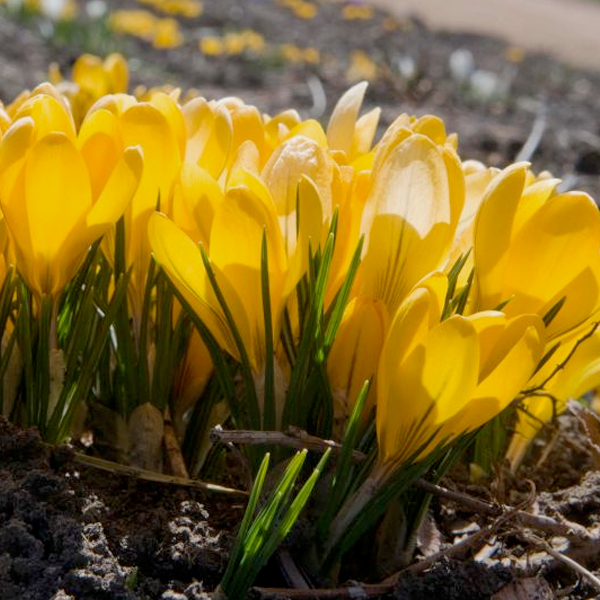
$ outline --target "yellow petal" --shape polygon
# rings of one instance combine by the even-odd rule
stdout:
[[[195,98],[184,105],[182,109],[187,131],[187,140],[185,161],[196,163],[210,173],[213,178],[218,178],[226,162],[231,145],[232,135],[232,123],[228,112],[224,109],[218,109],[214,112],[205,100],[201,98]]]
[[[494,308],[505,301],[503,284],[507,265],[507,256],[510,246],[515,215],[525,182],[527,165],[515,164],[501,172],[491,183],[476,219],[474,235],[474,258],[476,269],[476,281],[480,308]]]
[[[329,158],[319,145],[310,139],[302,136],[294,136],[285,142],[275,150],[262,171],[262,176],[272,195],[278,215],[287,215],[296,210],[296,197],[298,184],[302,176],[307,176],[313,181],[319,191],[323,204],[323,210],[324,214],[330,214],[332,202],[331,196],[332,174],[333,167]]]
[[[449,264],[453,264],[460,256],[465,254],[472,249],[474,241],[474,228],[476,216],[484,198],[484,193],[495,175],[498,173],[498,169],[487,168],[483,168],[470,171],[469,166],[465,169],[463,163],[463,168],[465,172],[465,203],[456,229],[455,236],[450,253]],[[462,270],[468,274],[472,265],[472,256],[471,256],[469,265]]]
[[[301,122],[295,127],[291,129],[286,139],[289,139],[295,136],[302,136],[311,139],[316,142],[319,146],[325,150],[328,148],[328,143],[327,136],[320,123],[313,119],[308,119]]]
[[[374,178],[373,188],[364,211],[361,230],[365,235],[367,246],[361,274],[361,293],[385,300],[392,312],[415,284],[425,275],[441,266],[446,256],[446,252],[452,239],[464,199],[464,188],[462,184],[462,172],[453,157],[446,159],[446,154],[425,136],[413,135],[393,150]]]
[[[272,148],[276,147],[294,127],[301,123],[301,118],[297,111],[292,109],[288,109],[270,118],[266,116],[264,117],[265,125],[265,136]]]
[[[323,211],[321,198],[315,184],[307,177],[301,177],[298,186],[298,197],[299,215],[295,212],[279,219],[280,226],[284,236],[284,241],[288,255],[288,273],[285,288],[284,295],[290,294],[301,278],[308,270],[309,257],[315,253],[319,247],[323,222]],[[292,239],[293,243],[289,244]]]
[[[468,405],[445,428],[455,435],[478,428],[502,412],[527,384],[541,359],[544,346],[543,325],[539,317],[532,315],[524,315],[510,321],[492,352],[495,354],[493,368],[485,370],[480,374],[480,381]]]
[[[32,118],[36,126],[35,128],[38,139],[48,133],[55,131],[63,132],[70,140],[75,140],[76,135],[75,130],[75,126],[72,115],[68,109],[62,102],[51,95],[41,93],[32,95],[20,108],[15,116],[15,120],[28,116]]]
[[[390,153],[398,145],[408,138],[413,133],[410,128],[411,124],[411,117],[406,114],[402,114],[395,119],[386,130],[377,146],[373,164],[373,171],[378,172],[383,163],[387,160]]]
[[[561,183],[559,179],[548,178],[536,181],[532,184],[525,187],[517,210],[513,227],[515,235],[527,221],[547,202],[549,198],[555,194],[556,187]]]
[[[367,154],[371,149],[381,114],[381,109],[377,107],[360,117],[356,122],[355,133],[353,145],[353,154]]]
[[[60,268],[61,277],[65,282],[72,278],[83,259],[89,246],[107,232],[123,214],[127,206],[135,192],[141,176],[143,164],[142,154],[140,148],[127,148],[111,175],[100,196],[87,215],[84,226],[75,229],[65,240],[58,253],[56,261]]]
[[[569,193],[552,197],[532,215],[517,233],[511,242],[507,260],[512,268],[506,270],[503,289],[507,297],[515,296],[506,307],[507,314],[536,313],[542,315],[552,307],[548,303],[555,298],[560,299],[564,291],[579,274],[593,266],[594,262],[598,265],[600,248],[600,213],[590,197],[582,193]],[[598,291],[597,280],[587,278],[591,285],[587,290],[581,285],[571,291],[576,303],[580,293],[590,299],[592,308],[598,301]],[[561,317],[568,320],[570,307],[565,304],[561,310]],[[579,324],[579,315],[570,326]]]
[[[88,114],[82,124],[78,136],[78,146],[87,165],[92,185],[92,193],[94,198],[98,198],[123,151],[123,142],[121,134],[121,129],[116,116],[107,110],[100,109]]]
[[[185,154],[186,140],[186,127],[183,115],[179,106],[169,95],[160,92],[152,95],[150,100],[150,104],[159,110],[166,119],[173,134],[179,151],[179,158],[182,160]]]
[[[7,131],[13,121],[4,108],[4,105],[0,102],[0,140],[3,134]]]
[[[359,298],[350,302],[346,308],[342,321],[327,359],[327,369],[328,377],[334,396],[334,421],[343,425],[339,428],[341,433],[354,404],[365,381],[374,377],[389,324],[389,318],[384,305],[380,302],[375,302],[367,298]],[[373,381],[364,413],[368,414],[373,404],[375,385]]]
[[[447,136],[443,120],[436,116],[432,115],[425,115],[417,120],[414,126],[414,132],[426,136],[435,143],[441,145],[445,145]]]
[[[335,107],[328,124],[327,131],[327,138],[331,149],[343,152],[348,156],[350,155],[353,147],[355,127],[358,116],[368,84],[365,80],[350,88],[339,100]]]
[[[379,369],[378,377],[382,385],[387,386],[387,378],[392,376],[397,364],[403,361],[430,329],[440,322],[443,307],[445,292],[441,295],[442,290],[440,286],[428,286],[417,288],[407,297],[393,317],[385,347],[390,350],[383,353]]]
[[[383,379],[379,377],[376,423],[380,455],[380,461],[403,461],[428,442],[441,443],[442,437],[435,437],[439,426],[456,414],[470,397],[476,386],[479,354],[477,335],[471,323],[459,316],[454,316],[428,331],[405,359],[397,362],[396,367]],[[386,354],[396,352],[395,344],[390,344],[391,335],[384,346],[380,371]]]
[[[265,132],[263,120],[261,115],[257,108],[243,103],[238,103],[230,109],[229,115],[231,119],[232,127],[231,149],[234,153],[246,140],[252,140],[263,157],[267,149],[265,142]]]
[[[143,154],[140,146],[127,148],[112,172],[98,199],[89,213],[86,220],[88,227],[105,226],[114,223],[120,218],[135,192],[141,178],[143,167]]]
[[[144,155],[144,188],[144,192],[149,192],[150,197],[140,198],[142,205],[155,206],[160,192],[161,202],[166,202],[169,196],[172,183],[179,170],[181,162],[176,134],[167,118],[158,110],[149,104],[141,103],[130,108],[124,113],[121,120],[123,136],[123,142],[125,146],[141,145]]]
[[[160,213],[154,213],[150,219],[148,232],[153,254],[157,262],[161,266],[195,313],[211,332],[219,345],[235,358],[239,360],[239,356],[232,336],[207,276],[199,249],[185,234],[164,215]]]
[[[243,304],[233,297],[227,300],[239,328],[253,368],[256,373],[260,372],[265,359],[264,320],[261,286],[261,252],[263,235],[266,234],[267,243],[271,307],[274,332],[278,336],[280,315],[283,307],[283,288],[286,271],[285,251],[273,206],[251,188],[242,185],[229,190],[214,217],[211,235],[211,260],[232,289],[244,294]],[[237,240],[233,245],[231,239]]]
[[[366,234],[375,215],[398,215],[409,224],[421,238],[425,238],[437,223],[451,224],[453,212],[458,212],[451,205],[451,190],[449,189],[448,172],[443,156],[437,146],[424,136],[413,135],[403,143],[397,146],[385,162],[374,175],[374,185],[363,216],[363,230]],[[463,199],[457,199],[461,209],[463,204]]]
[[[237,171],[242,170],[247,171],[257,176],[260,174],[261,162],[260,152],[253,141],[247,140],[240,145],[232,157],[232,161],[230,167],[230,171],[235,173]]]
[[[207,171],[192,163],[185,163],[182,167],[179,179],[174,186],[172,209],[172,217],[175,223],[197,242],[201,241],[209,248],[213,218],[218,206],[222,202],[224,195],[220,187]]]
[[[85,216],[92,205],[91,190],[86,165],[73,143],[65,134],[53,133],[42,138],[31,150],[25,166],[25,203],[23,208],[17,209],[12,202],[9,206],[4,207],[5,217],[17,243],[20,243],[20,232],[23,227],[28,230],[31,241],[31,252],[35,265],[35,282],[30,282],[36,290],[46,293],[58,293],[67,282],[64,278],[63,267],[57,260],[61,246],[70,235],[79,228],[85,227]],[[66,257],[66,260],[75,259],[77,257]]]
[[[566,332],[576,329],[596,313],[599,307],[600,295],[600,253],[590,258],[590,264],[569,283],[547,302],[539,314],[544,314],[564,298],[566,298],[562,307],[547,329],[547,338],[555,338]]]
[[[23,167],[25,158],[32,144],[33,139],[34,123],[30,117],[26,117],[15,121],[3,137],[0,143],[0,197],[3,202],[8,202],[18,175]]]
[[[112,53],[104,60],[104,67],[110,79],[111,85],[110,93],[126,92],[128,88],[129,76],[127,62],[121,54],[117,53]]]
[[[570,398],[577,399],[596,387],[600,386],[600,331],[596,330],[594,334],[580,344],[572,357],[565,366],[550,383],[547,390],[564,404]]]

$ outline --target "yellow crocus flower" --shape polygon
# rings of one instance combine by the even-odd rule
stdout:
[[[59,127],[66,122],[64,118],[54,120],[56,130],[52,131],[52,124],[45,119],[56,110],[54,97],[38,96],[30,116],[17,119],[9,129],[0,143],[0,204],[15,247],[18,268],[30,289],[39,296],[48,295],[56,297],[74,275],[90,245],[110,229],[124,212],[138,186],[142,170],[142,153],[138,147],[126,147],[108,174],[102,187],[92,188],[93,166],[87,164],[74,139],[70,127],[65,131]]]
[[[91,105],[103,96],[108,94],[125,93],[127,90],[129,78],[127,63],[123,56],[117,53],[112,53],[103,60],[99,57],[89,54],[82,54],[74,63],[71,75],[71,81],[64,81],[56,62],[50,67],[49,74],[51,81],[69,100],[77,126],[81,123]]]
[[[201,52],[207,56],[219,56],[223,54],[225,50],[225,45],[223,39],[220,37],[212,35],[204,35],[198,43],[198,47]]]
[[[457,155],[447,138],[441,121],[427,117],[415,122],[405,115],[392,125],[377,147],[371,175],[372,187],[362,215],[361,231],[365,238],[365,254],[357,280],[356,293],[385,301],[391,315],[417,282],[427,274],[445,265],[463,207],[465,195],[464,175]]]
[[[146,102],[138,102],[134,97],[122,94],[105,96],[92,107],[82,124],[79,136],[79,144],[88,164],[98,164],[99,173],[103,173],[104,165],[110,165],[117,161],[124,148],[134,143],[140,146],[144,154],[144,167],[139,186],[125,214],[126,265],[134,268],[130,288],[130,294],[134,315],[140,316],[146,276],[150,260],[150,250],[147,231],[148,220],[159,202],[165,212],[170,213],[170,200],[173,186],[180,172],[185,151],[186,137],[184,118],[178,105],[172,97],[163,93],[156,93]],[[110,257],[112,250],[109,246],[106,250]]]
[[[209,253],[211,265],[241,337],[253,373],[258,377],[263,372],[266,355],[263,303],[261,289],[261,253],[263,234],[267,242],[271,308],[274,341],[278,339],[287,283],[287,264],[283,241],[270,195],[264,185],[249,176],[244,183],[229,189],[216,210],[213,220]],[[186,234],[163,215],[155,213],[150,220],[149,233],[154,256],[191,307],[205,324],[223,349],[239,361],[240,354],[221,308],[211,287],[198,247]]]
[[[218,179],[224,169],[230,155],[232,142],[233,128],[230,114],[224,107],[216,106],[202,98],[193,98],[182,106],[182,113],[184,120],[186,137],[185,150],[185,162],[194,163],[206,170],[214,179]]]
[[[393,320],[383,348],[378,372],[376,425],[382,469],[403,463],[412,456],[421,459],[441,443],[447,443],[464,433],[476,429],[501,412],[527,383],[541,358],[544,341],[542,320],[535,315],[526,315],[510,319],[499,311],[489,311],[466,317],[456,315],[440,322],[445,293],[444,280],[437,276],[416,288],[401,305]]]
[[[23,117],[31,117],[36,124],[35,135],[39,137],[50,131],[61,131],[74,141],[76,137],[76,128],[74,118],[67,100],[56,87],[48,83],[38,85],[32,92],[24,92],[7,107],[7,111],[13,122]]]
[[[600,213],[592,199],[582,192],[555,193],[556,180],[542,180],[528,186],[528,164],[516,164],[506,169],[496,176],[487,190],[476,219],[474,234],[475,294],[474,306],[478,309],[492,309],[508,301],[503,311],[509,316],[527,313],[534,313],[543,316],[564,298],[564,304],[548,327],[547,337],[552,338],[580,326],[600,307]]]
[[[132,35],[143,39],[150,40],[154,32],[157,17],[149,11],[145,10],[130,10],[124,9],[111,11],[108,22],[111,29],[116,32]]]
[[[474,228],[474,253],[475,279],[470,310],[485,309],[507,302],[503,310],[508,315],[535,313],[542,317],[557,305],[561,307],[547,327],[547,351],[558,344],[551,357],[533,378],[530,387],[544,385],[540,396],[526,398],[523,402],[524,411],[519,412],[515,435],[510,444],[507,455],[514,469],[522,458],[529,442],[546,421],[564,409],[568,397],[585,392],[587,383],[592,386],[597,376],[594,357],[590,355],[597,343],[589,340],[577,348],[564,369],[548,380],[555,368],[567,359],[578,342],[589,330],[600,306],[600,214],[592,199],[582,192],[556,193],[558,181],[549,177],[533,178],[526,164],[516,164],[495,175],[483,195]]]
[[[183,34],[179,25],[178,21],[172,18],[163,18],[156,21],[152,39],[153,46],[158,49],[170,49],[180,47],[184,42]]]

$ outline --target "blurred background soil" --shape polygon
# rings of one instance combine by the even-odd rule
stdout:
[[[445,119],[448,130],[459,132],[461,156],[501,167],[516,159],[534,128],[539,144],[525,154],[537,171],[547,169],[566,180],[566,187],[577,187],[600,197],[600,60],[600,35],[590,47],[588,31],[600,20],[600,3],[582,0],[485,0],[458,0],[451,3],[414,0],[377,0],[376,4],[395,8],[393,14],[364,3],[298,0],[224,0],[205,2],[203,12],[195,18],[178,18],[181,46],[159,50],[150,43],[130,36],[117,36],[81,11],[79,19],[67,25],[33,17],[10,21],[0,8],[0,97],[6,104],[25,87],[31,87],[46,78],[48,65],[55,60],[64,72],[82,50],[103,54],[117,48],[129,57],[133,83],[154,86],[166,83],[186,89],[194,86],[207,98],[235,95],[269,113],[295,107],[302,115],[326,119],[339,95],[355,82],[365,79],[371,82],[365,103],[383,107],[383,127],[403,111],[414,114],[436,113]],[[472,7],[485,4],[488,24],[484,31],[515,32],[511,40],[471,32],[481,27],[482,11]],[[108,0],[107,10],[148,8],[133,0]],[[199,48],[207,38],[222,40],[220,52],[211,56]],[[561,49],[575,47],[585,60],[570,55]],[[524,28],[530,35],[526,45],[516,33]],[[461,12],[465,31],[458,31],[456,11]],[[442,27],[446,13],[448,30],[429,28],[427,23]],[[553,57],[535,48],[553,49]],[[257,35],[248,42],[248,32]]]
[[[208,99],[235,95],[271,114],[292,107],[304,116],[327,120],[338,97],[354,82],[369,80],[365,109],[381,105],[383,127],[401,113],[441,115],[449,131],[458,131],[460,157],[502,167],[519,157],[529,158],[537,171],[548,169],[565,180],[565,188],[582,188],[600,199],[600,59],[600,36],[588,47],[590,27],[599,32],[600,4],[578,0],[452,0],[377,0],[375,5],[310,0],[207,0],[199,17],[177,18],[181,41],[170,49],[156,48],[150,41],[114,34],[106,24],[81,10],[79,18],[69,23],[54,23],[40,16],[12,12],[0,3],[0,98],[6,105],[22,91],[46,79],[49,65],[55,61],[65,76],[80,52],[104,54],[118,49],[128,57],[133,86],[171,85],[185,90],[196,87]],[[232,529],[238,521],[244,502],[98,472],[75,463],[71,451],[47,449],[33,431],[20,432],[0,420],[0,600],[23,598],[37,600],[162,598],[169,600],[204,598],[222,576]],[[512,578],[511,571],[485,560],[480,563],[444,561],[425,575],[404,577],[388,598],[488,599]],[[538,490],[582,499],[585,526],[598,521],[595,486],[577,487],[589,466],[588,453],[568,442],[576,437],[567,427],[543,466],[526,466],[526,477],[536,482]],[[476,523],[478,517],[436,500],[431,506],[444,540],[457,539],[457,522]],[[572,574],[553,574],[547,564],[545,572],[555,587],[573,585]],[[143,7],[135,0],[111,0],[105,3],[106,10]],[[576,585],[566,597],[583,598],[590,590]],[[549,495],[545,505],[549,515],[563,510]],[[526,496],[525,476],[511,486]],[[512,14],[512,21],[493,12],[501,5]],[[562,33],[547,29],[551,12],[553,26],[563,25]],[[562,50],[577,46],[580,57]],[[222,40],[207,51],[206,40]],[[591,561],[600,564],[600,549]],[[464,11],[457,25],[455,11]],[[491,499],[485,486],[479,492]],[[262,584],[281,583],[268,578]],[[529,35],[515,36],[523,28]]]

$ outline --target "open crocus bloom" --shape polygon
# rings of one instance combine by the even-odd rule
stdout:
[[[72,81],[64,81],[57,64],[50,65],[49,78],[69,100],[76,123],[80,124],[93,103],[107,94],[123,93],[127,91],[129,76],[127,63],[123,56],[117,53],[112,53],[103,60],[97,56],[86,54],[80,56],[73,65],[71,75]]]
[[[499,173],[487,189],[476,220],[474,236],[475,289],[475,306],[478,310],[494,308],[507,301],[504,311],[509,316],[534,312],[543,317],[560,302],[564,303],[548,327],[547,336],[553,338],[581,325],[600,306],[600,213],[592,199],[582,192],[555,194],[556,180],[548,179],[527,186],[527,164],[516,164]]]
[[[510,319],[500,311],[488,311],[467,317],[456,315],[440,322],[445,292],[445,279],[436,273],[413,291],[401,305],[395,316],[382,351],[378,372],[376,423],[381,465],[386,466],[422,458],[437,446],[479,427],[505,409],[531,377],[541,357],[544,343],[543,322],[535,315],[525,315]]]
[[[464,203],[464,177],[460,162],[452,144],[446,137],[442,121],[427,116],[415,122],[404,114],[390,128],[377,147],[372,170],[372,188],[366,202],[362,219],[361,231],[365,236],[366,251],[357,283],[357,293],[385,301],[391,315],[417,282],[429,273],[443,266],[447,259],[447,253],[453,238]]]
[[[127,146],[106,175],[102,186],[94,187],[92,183],[96,176],[94,168],[103,169],[102,165],[88,164],[77,146],[71,117],[53,96],[40,94],[20,110],[28,116],[18,116],[0,142],[0,203],[15,249],[18,268],[30,289],[38,295],[58,295],[74,275],[90,245],[112,227],[124,212],[136,190],[141,176],[143,162],[140,148]]]
[[[543,395],[527,398],[524,402],[525,412],[520,412],[514,437],[508,455],[514,468],[521,459],[530,439],[552,415],[562,411],[569,396],[585,392],[584,382],[592,380],[595,362],[590,354],[594,345],[591,341],[576,349],[577,342],[593,327],[592,321],[600,305],[600,213],[590,196],[580,192],[556,193],[557,180],[549,178],[533,179],[526,164],[516,164],[496,174],[484,193],[474,226],[474,255],[475,277],[470,308],[476,310],[488,309],[504,304],[503,311],[510,316],[534,313],[547,319],[545,352],[553,350],[549,359],[532,378],[531,387],[544,384]],[[575,351],[564,372],[546,381],[559,364],[563,362]]]
[[[82,124],[79,136],[79,144],[87,163],[98,165],[98,175],[94,182],[95,187],[106,177],[106,169],[119,161],[124,149],[135,142],[141,147],[144,155],[144,166],[139,185],[124,214],[125,234],[125,259],[127,268],[133,267],[129,295],[134,316],[139,320],[150,259],[150,250],[147,233],[148,221],[159,202],[163,210],[167,210],[173,184],[180,172],[185,145],[185,126],[181,110],[173,98],[163,93],[155,93],[149,102],[138,102],[134,97],[122,94],[104,96],[91,108]],[[108,256],[112,256],[113,249],[111,244],[107,244],[105,250]]]
[[[239,185],[228,190],[223,200],[217,207],[212,224],[209,258],[217,280],[241,337],[253,372],[259,375],[265,365],[265,334],[263,302],[261,291],[261,251],[264,235],[268,254],[268,272],[274,340],[279,336],[281,316],[286,296],[292,290],[287,283],[287,262],[282,238],[271,197],[264,185],[250,176],[246,179],[247,185]],[[223,311],[212,289],[198,246],[180,229],[162,214],[155,213],[150,220],[149,233],[154,256],[191,307],[208,328],[217,341],[230,355],[239,360],[240,356]]]

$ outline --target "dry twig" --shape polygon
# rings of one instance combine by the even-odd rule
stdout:
[[[546,541],[532,534],[524,534],[522,536],[524,540],[539,548],[558,561],[566,565],[589,582],[599,593],[600,591],[600,580],[597,576],[575,560],[556,550]]]
[[[302,430],[296,427],[290,427],[286,432],[274,431],[230,430],[225,430],[219,427],[215,427],[211,432],[211,439],[227,443],[254,445],[277,445],[294,448],[301,449],[305,448],[312,451],[323,452],[330,448],[334,452],[340,453],[342,446],[333,440],[326,440],[313,436]],[[361,452],[356,450],[352,452],[354,460],[358,462],[365,460],[366,456]]]
[[[75,452],[74,457],[75,461],[86,466],[95,468],[119,475],[134,477],[143,480],[160,483],[176,485],[198,489],[211,492],[221,493],[234,496],[247,497],[248,493],[244,491],[204,482],[175,476],[167,475],[136,467],[125,465],[115,462]]]
[[[472,497],[465,494],[436,485],[420,479],[415,482],[415,487],[432,494],[455,502],[479,514],[494,517],[498,517],[504,514],[510,514],[512,519],[524,526],[553,535],[562,536],[572,541],[581,542],[592,541],[592,537],[585,527],[573,522],[565,521],[559,521],[544,515],[536,515],[529,512],[504,505],[495,505]]]

